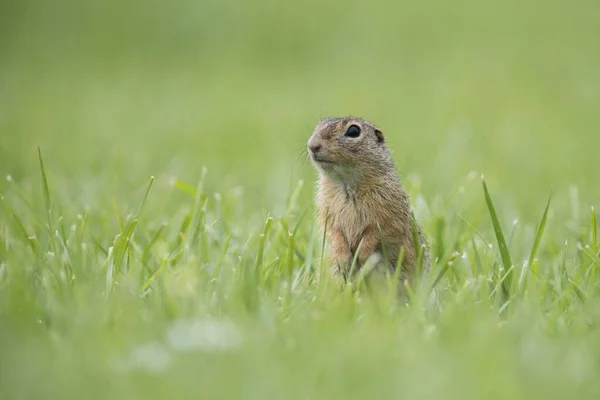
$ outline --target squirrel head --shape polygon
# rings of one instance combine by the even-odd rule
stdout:
[[[362,118],[349,116],[343,117],[325,118],[318,122],[311,137],[308,141],[308,152],[313,163],[319,171],[329,177],[349,183],[353,181],[357,181],[370,176],[379,176],[388,171],[389,167],[393,168],[390,155],[387,149],[384,136],[381,130],[372,123]]]

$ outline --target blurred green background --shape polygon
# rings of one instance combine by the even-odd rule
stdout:
[[[242,398],[342,398],[389,397],[401,392],[409,398],[597,398],[599,291],[595,271],[581,249],[590,242],[589,206],[600,206],[597,153],[600,148],[600,2],[596,1],[339,1],[135,1],[1,0],[0,11],[0,190],[23,223],[22,231],[8,207],[0,213],[0,325],[0,390],[8,398],[105,398],[197,398],[199,393]],[[351,114],[362,116],[381,126],[419,212],[430,206],[430,215],[418,215],[435,248],[465,254],[442,282],[444,303],[436,317],[426,316],[419,302],[387,312],[303,281],[289,293],[277,262],[292,253],[287,228],[311,202],[315,172],[301,153],[316,122],[322,117]],[[522,293],[515,295],[511,317],[503,321],[487,292],[498,266],[491,225],[479,184],[468,197],[453,198],[471,171],[485,174],[506,231],[515,216],[526,222],[508,238],[514,262],[519,267],[529,254],[538,222],[552,186],[555,195],[535,271]],[[149,344],[162,340],[174,319],[225,315],[242,328],[246,345],[227,355],[204,352],[165,355]],[[176,178],[194,186],[206,166],[208,210],[196,223],[210,243],[201,248],[180,226],[194,199],[169,185]],[[129,225],[152,175],[157,177],[132,242],[129,265],[113,277],[107,247],[119,244],[119,212]],[[266,213],[276,216],[265,246],[264,267],[270,274],[260,286],[235,274],[256,262]],[[132,349],[142,365],[172,359],[173,366],[162,371],[116,373],[111,359]],[[46,215],[36,148],[42,148],[53,206]],[[314,251],[309,217],[295,236],[297,249],[308,256]],[[70,265],[48,248],[53,239],[67,238],[63,253],[74,256]],[[300,178],[305,180],[296,209],[288,211],[286,199]],[[467,208],[466,218],[483,232],[481,239],[454,214]],[[480,255],[485,269],[471,276],[469,270]],[[259,298],[256,313],[247,312],[249,299]],[[437,221],[448,223],[439,238],[434,235]],[[209,275],[218,263],[223,275],[214,281]],[[294,269],[313,265],[291,257]],[[76,280],[66,281],[66,265],[73,268]],[[46,221],[62,229],[60,236],[46,227]],[[174,264],[158,276],[169,259]],[[19,184],[9,186],[7,175]]]
[[[314,178],[309,164],[299,156],[316,121],[324,116],[352,114],[371,119],[384,129],[402,177],[414,173],[421,177],[426,197],[456,189],[470,170],[481,172],[523,214],[540,209],[552,186],[560,197],[573,184],[589,203],[599,197],[597,153],[600,148],[600,5],[595,1],[560,2],[436,1],[412,2],[382,1],[170,1],[2,1],[0,6],[0,171],[22,181],[38,176],[36,146],[41,146],[51,174],[71,185],[72,194],[83,192],[91,177],[102,184],[102,192],[119,193],[131,186],[143,186],[150,175],[176,176],[194,182],[202,166],[207,166],[212,184],[245,185],[248,201],[268,207],[280,201],[282,187],[289,187],[291,179]],[[307,202],[311,194],[309,184],[302,194]]]

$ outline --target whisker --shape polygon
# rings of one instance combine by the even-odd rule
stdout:
[[[297,158],[297,160],[307,161],[308,159],[308,151],[306,149],[302,149],[299,154]]]

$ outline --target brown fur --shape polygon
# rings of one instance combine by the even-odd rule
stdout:
[[[381,272],[394,271],[402,248],[404,252],[401,277],[410,281],[414,274],[417,256],[414,247],[412,225],[412,213],[409,198],[399,180],[390,154],[387,148],[382,131],[371,123],[360,117],[323,118],[317,125],[308,143],[310,157],[320,174],[316,199],[322,227],[327,230],[331,255],[335,264],[334,271],[347,281],[354,256],[358,250],[356,271],[375,253],[387,257],[387,262],[380,263],[376,269]],[[426,240],[417,226],[420,244],[425,246],[423,261],[424,268],[428,268],[430,263]],[[345,136],[347,128],[353,124],[360,127],[360,137],[354,138]],[[310,151],[311,147],[321,147],[315,152]]]

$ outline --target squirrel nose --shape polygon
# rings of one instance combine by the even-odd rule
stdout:
[[[320,144],[314,144],[314,143],[309,145],[309,150],[313,153],[315,154],[319,152],[322,147],[322,145]]]

